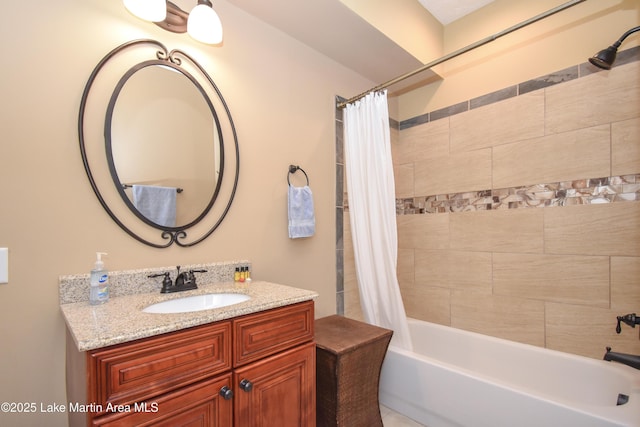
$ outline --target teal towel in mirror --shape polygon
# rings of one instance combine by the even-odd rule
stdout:
[[[177,189],[173,187],[150,186],[140,185],[133,185],[132,188],[134,205],[138,211],[148,219],[154,223],[166,227],[176,227],[176,199]]]

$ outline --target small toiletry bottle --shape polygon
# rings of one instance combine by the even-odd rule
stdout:
[[[236,282],[236,283],[240,281],[240,272],[239,267],[236,267],[234,275],[234,282]]]
[[[101,259],[101,255],[108,255],[102,252],[96,252],[96,257],[97,257],[94,268],[90,271],[90,304],[95,305],[102,304],[108,301],[109,297],[108,278],[108,272],[104,267],[104,263]]]
[[[245,280],[245,267],[241,267],[240,270],[240,282],[244,282]]]
[[[251,283],[252,280],[251,277],[249,266],[245,267],[246,270],[245,275],[245,282],[247,283]]]

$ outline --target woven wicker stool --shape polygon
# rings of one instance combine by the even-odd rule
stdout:
[[[335,315],[315,320],[317,405],[316,411],[317,427],[337,426],[344,427],[383,427],[378,400],[380,371],[393,331],[340,316]]]

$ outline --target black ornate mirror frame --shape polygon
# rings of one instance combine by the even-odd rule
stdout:
[[[157,248],[166,248],[174,244],[183,247],[193,246],[203,241],[213,233],[228,213],[234,198],[239,176],[239,149],[236,130],[227,105],[218,88],[203,67],[187,54],[179,50],[170,51],[157,40],[143,39],[124,43],[111,51],[98,63],[91,74],[83,92],[79,113],[78,128],[80,148],[85,170],[93,190],[101,205],[116,224],[133,238],[147,245]],[[220,170],[213,194],[205,209],[192,221],[187,224],[174,227],[164,227],[152,222],[135,209],[125,194],[119,182],[111,153],[111,123],[114,105],[119,93],[127,79],[137,71],[151,65],[164,65],[185,75],[203,96],[212,115],[220,142]],[[124,52],[143,45],[154,47],[156,59],[139,62],[128,68],[125,74],[117,82],[104,113],[104,149],[112,181],[108,184],[94,175],[91,168],[92,159],[87,146],[86,124],[89,96],[100,73],[109,62]],[[114,188],[120,196],[122,203],[127,205],[129,215],[111,206],[102,192],[113,192]],[[233,145],[231,150],[225,149],[223,132],[220,123],[221,118],[226,121],[227,137],[232,136]],[[202,79],[202,83],[188,72],[181,68],[185,59],[198,72]],[[216,95],[218,105],[223,107],[224,115],[220,117],[208,95],[207,89]],[[143,234],[149,234],[149,228],[160,230],[160,241],[156,243]],[[198,237],[189,241],[187,231],[198,225]],[[229,162],[232,174],[224,174],[225,161]],[[221,207],[215,213],[210,212],[214,204]],[[225,188],[223,198],[219,198],[223,184]],[[140,231],[141,226],[145,228],[144,233]],[[203,222],[210,222],[202,228]],[[229,151],[231,155],[225,155]]]

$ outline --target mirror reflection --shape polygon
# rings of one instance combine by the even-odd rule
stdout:
[[[202,94],[189,78],[179,71],[165,65],[150,65],[135,71],[124,83],[115,101],[111,123],[111,154],[115,172],[116,185],[121,185],[132,208],[155,224],[164,227],[174,227],[186,225],[196,220],[212,199],[219,178],[221,145],[216,122],[208,105]]]

